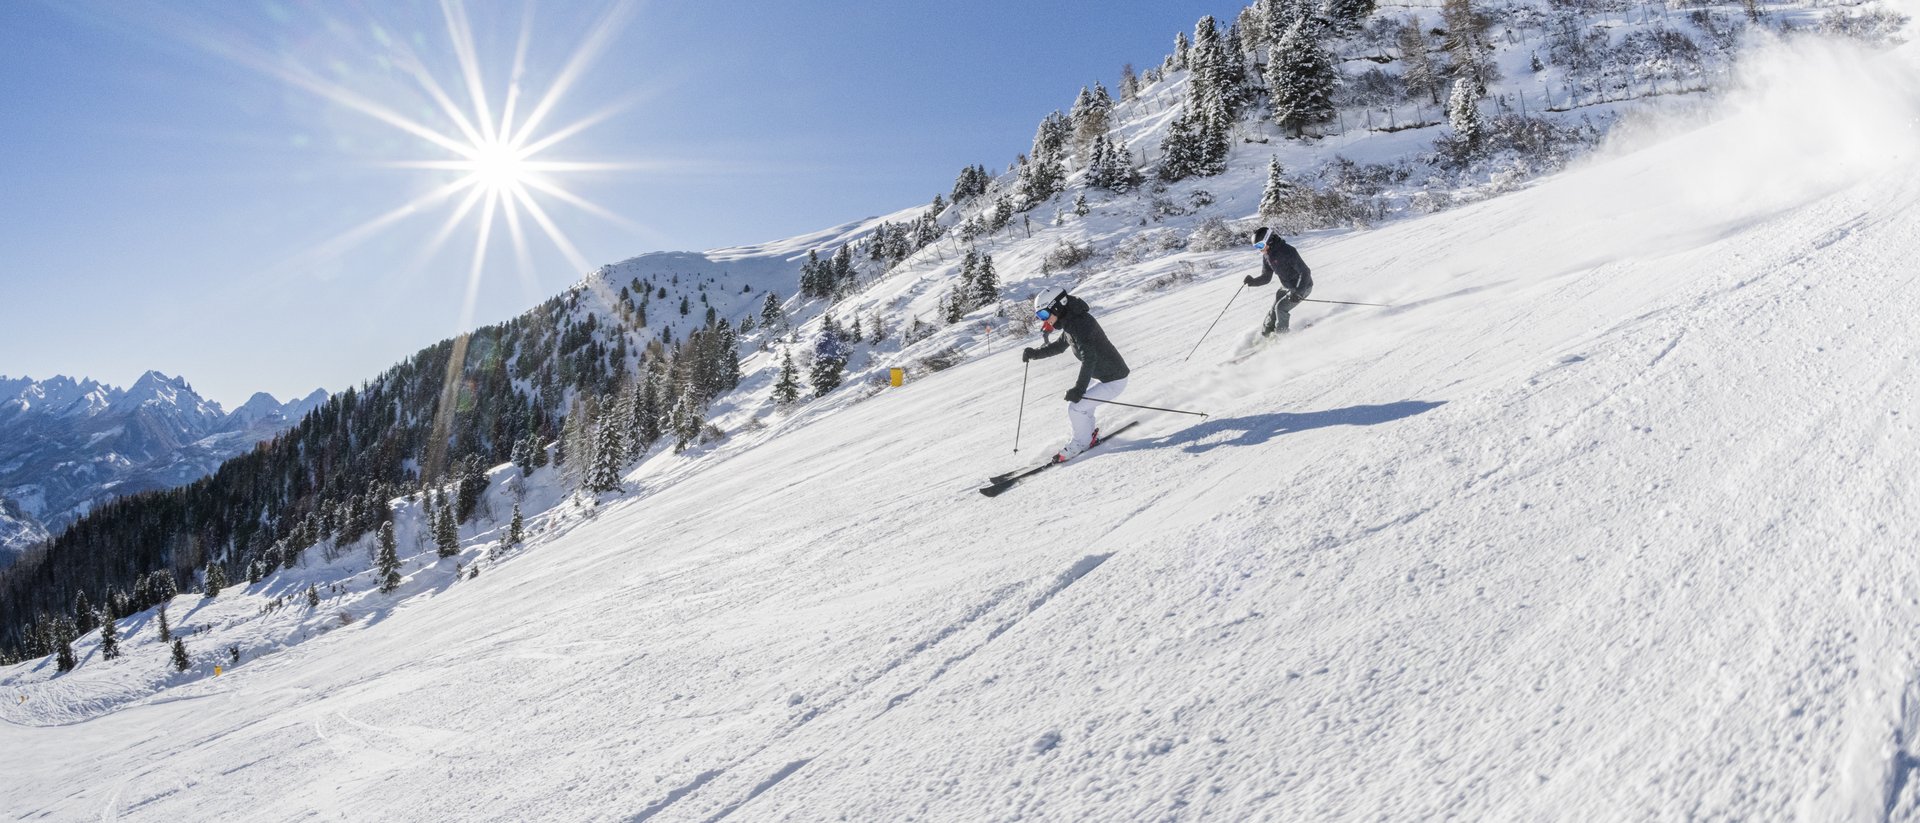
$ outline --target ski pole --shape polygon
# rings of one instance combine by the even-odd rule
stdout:
[[[1241,292],[1246,287],[1243,280],[1241,287],[1236,291],[1222,311],[1203,334],[1199,341],[1197,341],[1194,347],[1183,360],[1183,363],[1190,359],[1193,353],[1195,353],[1205,338],[1217,324],[1234,301]]]
[[[1152,410],[1198,416],[1205,418],[1211,416],[1206,413],[1134,404],[1110,400],[1104,400],[1090,397],[1082,399],[1094,402],[1106,404],[1123,406],[1141,409]]]
[[[1030,371],[1030,361],[1023,363],[1023,376],[1020,406],[1017,413],[1016,432],[1016,438],[1013,451],[1017,453],[1019,449],[1020,436],[1024,413],[1024,399]]]
[[[1328,300],[1308,298],[1301,298],[1302,302],[1314,302],[1335,304],[1352,305],[1379,307],[1391,307],[1390,305],[1373,303],[1346,301]]]

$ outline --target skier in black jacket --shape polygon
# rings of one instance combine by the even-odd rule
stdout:
[[[1023,362],[1055,356],[1071,347],[1080,364],[1077,380],[1066,396],[1071,434],[1068,441],[1055,456],[1055,462],[1065,462],[1098,442],[1095,414],[1096,401],[1113,400],[1123,393],[1130,370],[1092,315],[1087,303],[1059,288],[1042,290],[1033,300],[1037,318],[1042,320],[1045,331],[1060,330],[1063,336],[1046,345],[1023,349]]]
[[[1264,286],[1277,275],[1279,279],[1279,290],[1274,303],[1264,322],[1262,334],[1266,336],[1288,332],[1290,325],[1290,311],[1310,295],[1313,285],[1310,270],[1295,248],[1265,226],[1254,231],[1252,238],[1255,248],[1262,251],[1262,272],[1258,277],[1248,276],[1243,279],[1244,285],[1251,287]]]

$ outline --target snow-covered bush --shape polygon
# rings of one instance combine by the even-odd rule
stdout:
[[[1042,271],[1046,273],[1067,269],[1093,258],[1093,249],[1091,244],[1077,244],[1070,240],[1063,240],[1047,252],[1042,262]]]
[[[1882,45],[1903,41],[1900,32],[1909,21],[1909,17],[1887,8],[1871,7],[1863,9],[1851,9],[1837,8],[1828,12],[1820,22],[1820,31],[1825,34],[1856,39],[1873,44]]]
[[[1173,230],[1168,228],[1146,229],[1123,240],[1115,246],[1110,258],[1115,264],[1127,265],[1159,257],[1185,248],[1186,240]]]
[[[1241,242],[1239,233],[1229,226],[1224,219],[1218,216],[1211,216],[1194,229],[1188,239],[1187,248],[1194,251],[1208,252],[1225,250],[1239,246]]]

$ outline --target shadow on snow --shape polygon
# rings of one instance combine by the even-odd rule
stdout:
[[[1370,426],[1402,420],[1444,406],[1444,401],[1400,401],[1395,403],[1350,406],[1343,408],[1301,413],[1285,412],[1209,420],[1155,440],[1144,441],[1125,450],[1178,446],[1190,453],[1201,453],[1225,446],[1250,446],[1264,444],[1277,437],[1309,430],[1337,426]]]

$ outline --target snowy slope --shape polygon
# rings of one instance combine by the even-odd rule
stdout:
[[[1162,257],[1093,297],[1136,370],[1127,400],[1208,410],[1207,422],[1151,414],[1135,436],[990,501],[971,492],[980,477],[1037,456],[1056,437],[1069,363],[1035,364],[1020,456],[1009,453],[1021,367],[1011,352],[974,361],[857,403],[778,420],[701,473],[644,465],[629,479],[638,492],[581,516],[559,511],[524,551],[454,585],[443,562],[410,561],[408,587],[379,613],[213,678],[210,655],[156,698],[78,723],[87,702],[165,664],[151,627],[133,627],[130,658],[54,680],[43,660],[9,669],[0,682],[0,797],[9,816],[61,819],[330,818],[575,820],[1573,818],[1920,819],[1920,577],[1913,305],[1920,238],[1920,86],[1913,52],[1876,60],[1820,49],[1775,57],[1765,89],[1713,124],[1648,142],[1516,194],[1375,231],[1306,242],[1321,297],[1389,302],[1393,310],[1315,305],[1296,314],[1310,328],[1235,363],[1236,333],[1257,324],[1267,292],[1243,296],[1191,364],[1180,361],[1250,261],[1243,251]],[[1138,287],[1186,264],[1218,275],[1160,291]],[[236,615],[277,592],[247,591],[207,605]],[[188,595],[174,606],[178,624],[217,622]]]

